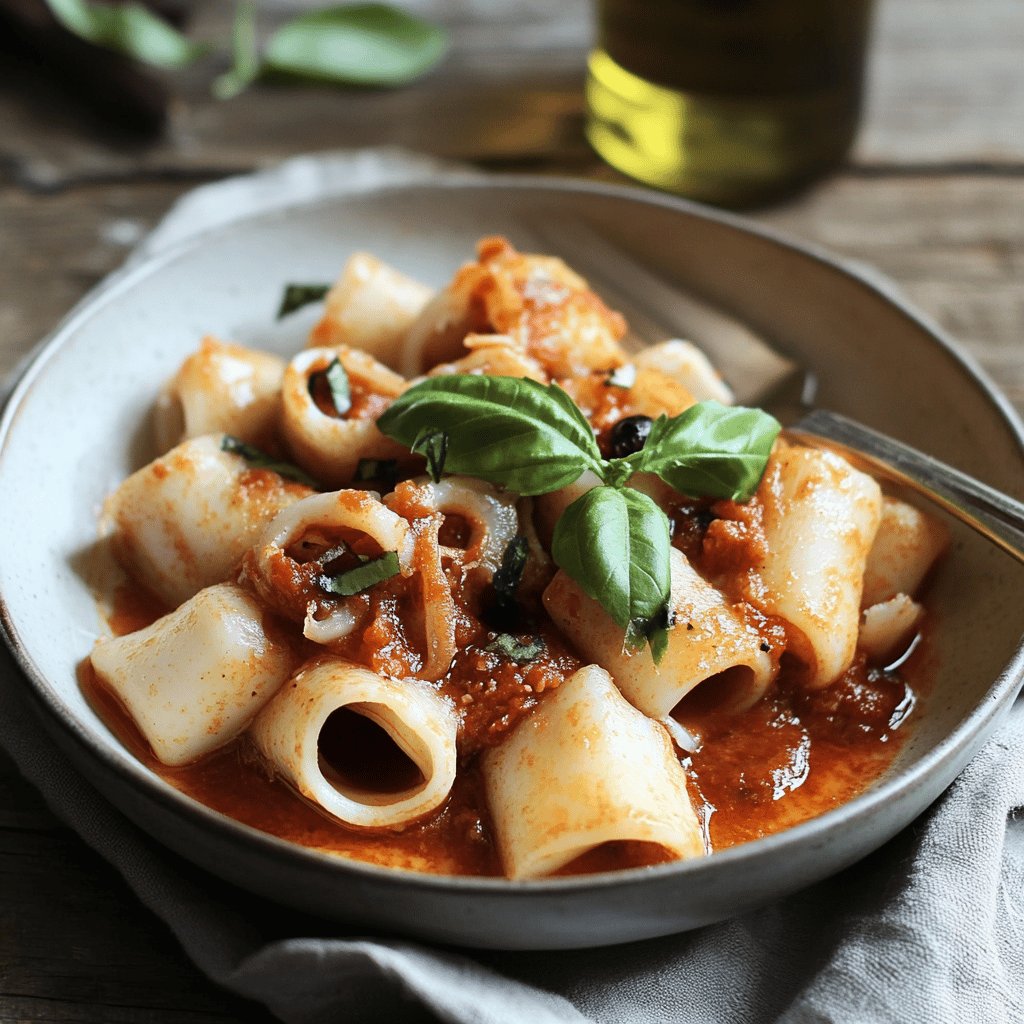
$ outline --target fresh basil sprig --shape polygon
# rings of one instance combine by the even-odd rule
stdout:
[[[756,490],[780,426],[774,418],[759,410],[701,402],[675,417],[659,417],[642,449],[624,458],[603,459],[590,425],[564,389],[526,379],[480,375],[453,375],[427,379],[401,394],[378,421],[379,430],[408,447],[433,431],[448,434],[447,470],[488,480],[524,495],[546,494],[576,481],[584,471],[593,471],[602,482],[570,505],[555,526],[552,548],[553,560],[608,612],[625,633],[627,647],[649,643],[656,662],[665,652],[670,621],[670,537],[667,516],[648,496],[625,485],[635,472],[653,472],[684,494],[746,500]]]

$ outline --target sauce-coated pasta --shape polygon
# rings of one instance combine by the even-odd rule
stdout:
[[[789,826],[849,799],[885,770],[921,693],[928,667],[927,616],[918,591],[947,543],[944,528],[835,455],[793,446],[731,406],[731,393],[696,346],[674,338],[633,357],[621,346],[626,324],[560,259],[520,254],[504,239],[488,238],[445,288],[435,292],[361,252],[345,266],[305,349],[287,361],[207,338],[158,397],[161,453],[109,496],[101,525],[128,579],[111,600],[110,631],[82,666],[81,683],[93,705],[136,755],[181,790],[253,826],[308,846],[380,864],[431,872],[526,877],[635,867],[700,856]],[[743,459],[747,484],[724,486],[681,450],[716,433],[717,459]],[[443,425],[429,418],[442,399],[457,411]]]

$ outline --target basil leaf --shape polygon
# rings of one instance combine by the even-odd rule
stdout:
[[[498,598],[499,604],[506,605],[513,603],[516,591],[521,581],[528,557],[528,541],[524,535],[518,534],[506,546],[500,566],[493,576],[492,584]]]
[[[339,84],[371,86],[397,86],[413,80],[427,71],[443,57],[448,45],[446,33],[440,28],[384,4],[368,3],[331,7],[303,14],[281,27],[267,43],[264,56],[267,67],[277,72]]]
[[[487,652],[499,654],[519,665],[528,664],[537,659],[547,649],[543,639],[536,637],[525,643],[509,633],[503,633],[497,636],[495,640],[483,648]]]
[[[286,285],[276,317],[279,320],[305,306],[323,299],[330,289],[331,285],[321,284],[301,284],[291,283]]]
[[[652,426],[650,434],[633,467],[633,471],[652,471],[677,490],[693,497],[703,496],[745,501],[754,493],[761,479],[773,445],[782,426],[771,416],[761,410],[721,405],[714,401],[703,401],[672,418],[660,417]]]
[[[216,98],[224,100],[232,98],[240,94],[259,77],[261,69],[260,59],[257,47],[256,27],[257,9],[255,0],[237,0],[235,15],[232,30],[232,67],[217,78],[212,85],[212,93]]]
[[[447,462],[449,471],[479,477],[525,495],[544,494],[573,482],[587,469],[602,473],[601,457],[590,426],[570,397],[555,384],[547,387],[529,379],[480,375],[448,375],[427,379],[403,392],[376,423],[379,429],[389,437],[410,447],[427,432],[446,431],[449,439]]]
[[[632,388],[636,381],[637,373],[637,369],[635,364],[627,363],[611,371],[605,381],[606,386],[617,387],[625,389]]]
[[[397,552],[391,551],[335,576],[321,576],[318,582],[321,588],[329,593],[341,596],[350,596],[363,592],[376,584],[399,574],[400,568]]]
[[[627,632],[627,643],[635,642],[638,633],[650,640],[667,619],[670,594],[670,537],[667,517],[648,495],[631,489],[600,486],[585,493],[568,507],[556,524],[552,544],[552,556],[556,564],[578,583],[589,596],[598,601],[616,623]],[[652,654],[663,653],[663,646],[651,640]]]
[[[56,19],[67,30],[93,44],[116,51],[148,64],[170,69],[187,67],[205,53],[205,47],[191,42],[181,33],[140,4],[92,4],[82,0],[45,0]]]
[[[410,446],[412,452],[425,456],[427,463],[428,472],[434,484],[440,482],[447,458],[449,440],[446,431],[435,431],[423,430]]]
[[[310,376],[308,387],[311,395],[316,397],[316,389],[321,386],[321,381],[325,383],[329,391],[332,405],[339,416],[344,416],[352,407],[350,384],[346,369],[336,356],[325,369],[314,373]]]
[[[239,455],[247,461],[252,468],[271,470],[281,476],[317,489],[319,485],[311,476],[294,464],[278,460],[254,446],[232,435],[223,435],[221,443],[221,451]]]

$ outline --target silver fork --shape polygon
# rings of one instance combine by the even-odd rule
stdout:
[[[925,453],[841,415],[813,406],[818,384],[813,374],[775,350],[741,321],[683,291],[621,251],[585,224],[560,220],[555,224],[529,226],[548,252],[559,252],[612,306],[622,312],[631,327],[627,342],[635,346],[672,337],[688,338],[704,351],[723,375],[741,403],[763,407],[775,414],[785,426],[787,436],[803,444],[835,450],[874,474],[896,482],[950,513],[1024,564],[1024,504]]]

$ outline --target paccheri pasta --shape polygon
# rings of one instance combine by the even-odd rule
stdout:
[[[354,254],[326,298],[308,348],[287,360],[208,337],[161,392],[155,412],[161,456],[126,479],[106,502],[102,526],[131,581],[115,595],[111,637],[98,640],[82,676],[94,703],[137,754],[176,786],[244,822],[297,842],[376,863],[441,873],[502,874],[518,879],[637,866],[690,858],[791,825],[851,797],[885,769],[912,705],[922,661],[920,587],[947,543],[944,528],[832,453],[789,445],[770,416],[734,406],[728,388],[693,343],[669,339],[632,356],[621,345],[627,325],[559,259],[521,254],[502,238],[490,238],[437,294],[365,253]]]

